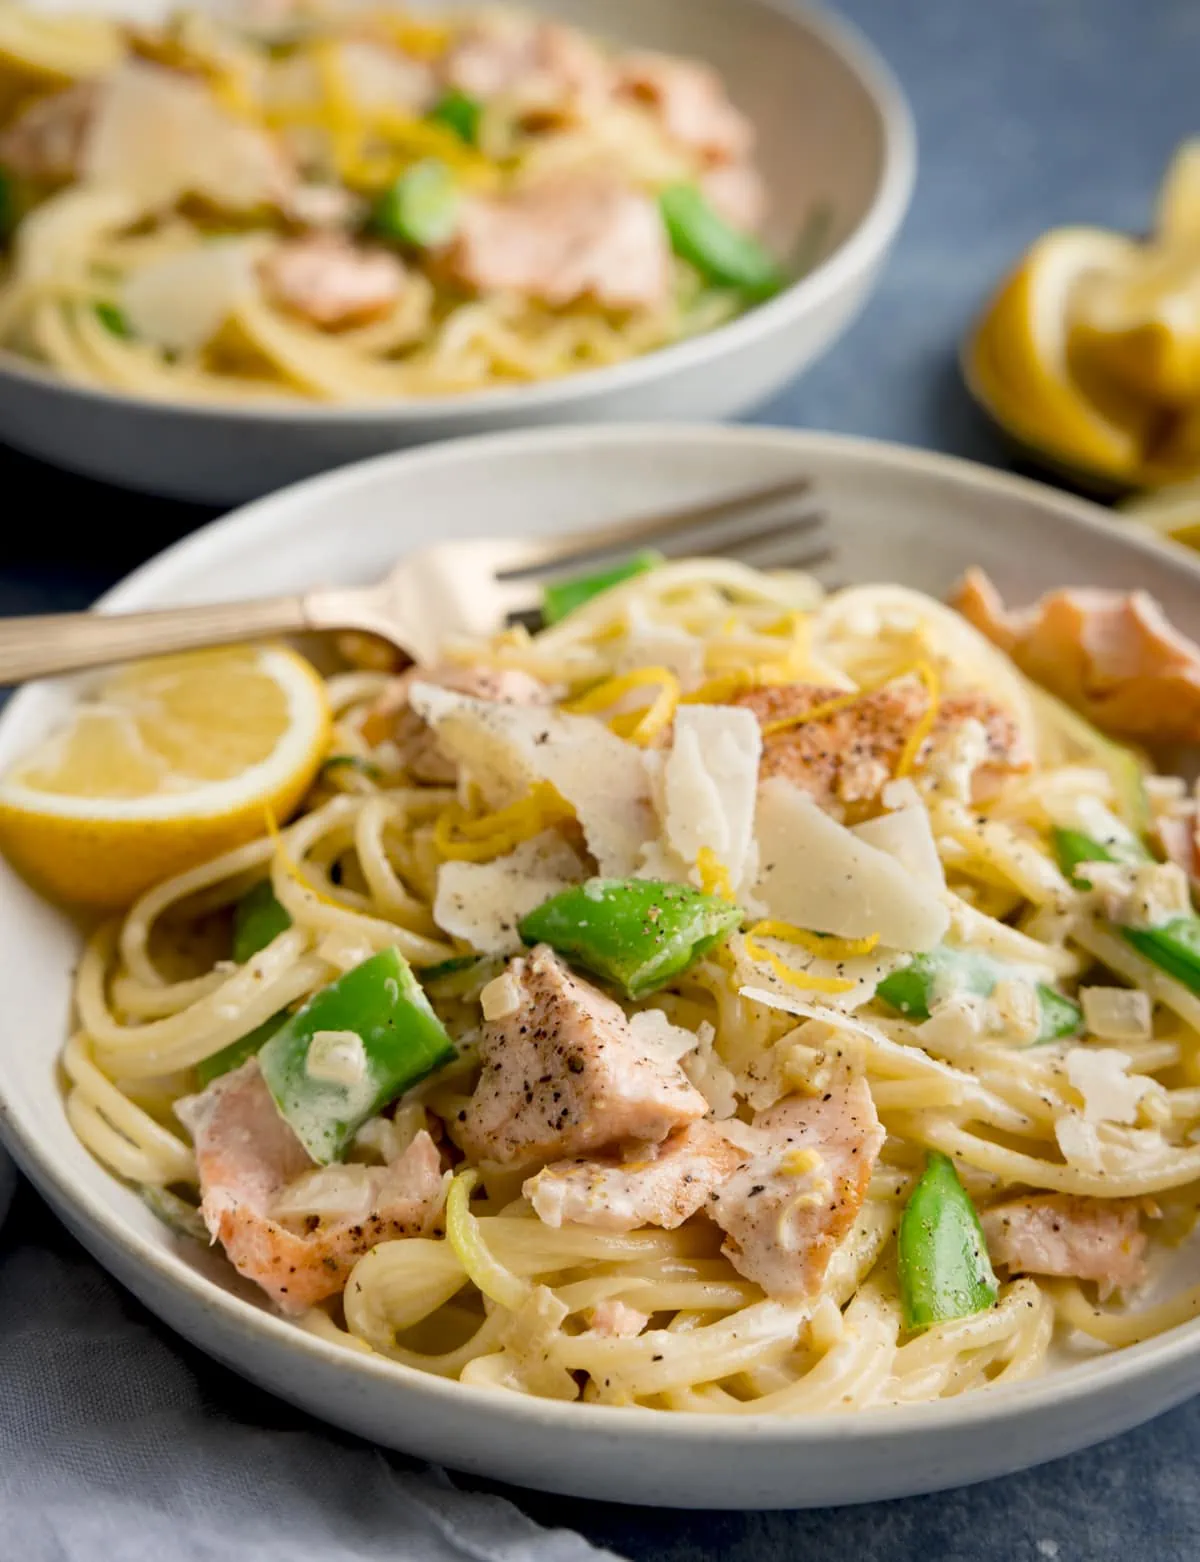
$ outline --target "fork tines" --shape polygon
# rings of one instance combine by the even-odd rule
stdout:
[[[521,565],[499,573],[499,580],[515,581],[576,573],[582,568],[602,567],[635,549],[654,549],[668,556],[725,556],[760,567],[810,568],[831,556],[831,549],[820,534],[827,518],[819,509],[801,502],[811,495],[812,479],[802,476],[668,512],[626,520],[575,534],[536,540]]]

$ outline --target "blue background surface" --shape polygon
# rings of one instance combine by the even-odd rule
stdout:
[[[1004,463],[1004,449],[964,397],[955,368],[955,344],[991,283],[1027,242],[1049,225],[1078,221],[1138,231],[1147,225],[1155,183],[1176,141],[1200,130],[1200,0],[845,0],[840,9],[871,36],[901,78],[915,107],[921,166],[913,208],[883,284],[862,320],[826,360],[755,419],[874,435]],[[1035,1472],[961,1492],[857,1509],[789,1514],[677,1514],[519,1495],[522,1506],[548,1522],[566,1523],[640,1562],[843,1562],[1191,1562],[1200,1552],[1200,1400],[1125,1438]],[[7,478],[0,557],[0,614],[81,607],[139,560],[205,517],[201,512],[104,491],[0,453],[0,476]],[[2,1237],[7,1261],[31,1264],[46,1247],[69,1268],[91,1265],[27,1192]],[[197,1358],[209,1394],[228,1418],[273,1423],[289,1413]],[[64,559],[60,530],[44,523],[67,512],[81,532]]]

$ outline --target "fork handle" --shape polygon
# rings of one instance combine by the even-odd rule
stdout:
[[[301,631],[313,626],[304,596],[292,595],[238,602],[197,605],[150,612],[109,615],[90,612],[23,616],[0,620],[0,686],[140,658]]]

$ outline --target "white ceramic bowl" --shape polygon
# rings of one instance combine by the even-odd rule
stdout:
[[[1104,1439],[1179,1402],[1200,1387],[1200,1321],[1118,1354],[1059,1363],[1040,1380],[945,1402],[816,1419],[702,1417],[549,1402],[459,1385],[319,1341],[267,1311],[216,1256],[172,1237],[132,1192],[93,1162],[66,1124],[55,1065],[67,1029],[70,975],[79,948],[74,928],[0,864],[0,965],[5,1001],[0,1027],[0,1126],[15,1157],[86,1247],[163,1319],[221,1361],[316,1415],[378,1441],[444,1463],[535,1487],[656,1506],[747,1507],[825,1505],[906,1495],[1006,1473]],[[662,509],[800,473],[811,474],[834,527],[839,573],[853,580],[895,580],[942,594],[967,563],[980,562],[1017,601],[1055,584],[1076,581],[1150,589],[1184,630],[1200,637],[1200,559],[1119,530],[1100,510],[1033,484],[933,455],[829,436],[769,430],[645,426],[506,435],[385,458],[315,480],[208,527],[139,571],[107,598],[106,607],[126,610],[329,582],[369,581],[436,527],[440,536],[549,532]],[[62,688],[43,684],[20,693],[0,719],[0,768],[42,735],[64,699]]]
[[[517,427],[648,418],[682,420],[731,417],[766,399],[825,351],[859,314],[907,208],[916,165],[912,119],[899,87],[869,46],[845,24],[816,12],[766,0],[532,0],[533,6],[612,39],[709,59],[726,77],[735,100],[754,120],[773,213],[767,237],[780,254],[789,253],[816,208],[831,213],[822,263],[777,298],[713,332],[635,360],[546,383],[443,398],[354,406],[280,402],[277,407],[196,407],[79,388],[10,354],[0,354],[0,438],[69,469],[163,495],[223,504],[243,501],[308,475],[358,459],[437,439]],[[133,0],[90,0],[94,8],[127,10]],[[160,0],[141,0],[137,10],[160,9]]]

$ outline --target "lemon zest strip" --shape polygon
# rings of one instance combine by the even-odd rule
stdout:
[[[763,736],[768,737],[804,724],[825,719],[859,702],[875,690],[871,689],[860,689],[819,703],[806,711],[765,723],[762,728]]]
[[[700,880],[700,887],[706,894],[715,895],[731,903],[735,900],[728,870],[718,858],[712,848],[704,845],[697,854],[696,866]]]
[[[472,819],[459,804],[452,804],[438,814],[433,831],[434,845],[443,859],[476,862],[491,861],[538,835],[553,824],[573,817],[573,812],[550,784],[543,782],[534,786],[529,795],[504,808]]]
[[[921,659],[912,670],[921,679],[927,694],[926,708],[907,737],[894,773],[896,778],[902,778],[911,771],[923,745],[930,735],[936,718],[940,696],[940,688],[936,672],[931,662]]]
[[[834,994],[851,991],[856,983],[844,979],[810,974],[798,971],[762,945],[755,936],[763,924],[759,924],[744,936],[744,947],[747,954],[755,963],[767,965],[780,980],[799,989]]]
[[[758,922],[751,931],[754,936],[773,938],[802,948],[817,957],[834,960],[848,959],[866,955],[873,951],[880,942],[880,936],[877,932],[856,940],[818,934],[783,921],[766,920]]]
[[[609,722],[610,730],[643,747],[660,734],[671,721],[681,698],[679,680],[671,670],[663,666],[648,666],[607,680],[562,707],[569,715],[591,715],[607,710],[626,694],[636,689],[657,685],[658,692],[647,707],[615,715]]]

